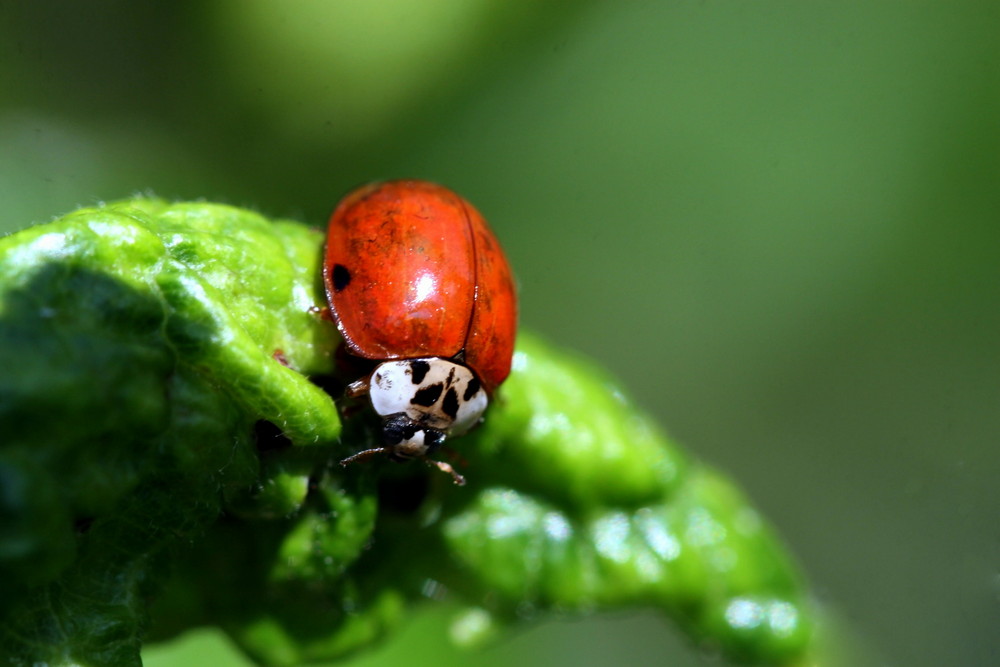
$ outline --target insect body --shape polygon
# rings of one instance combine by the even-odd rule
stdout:
[[[383,453],[396,460],[422,458],[452,475],[457,484],[465,481],[447,463],[426,459],[449,437],[463,434],[478,423],[494,391],[509,374],[516,328],[516,300],[512,274],[502,250],[480,213],[465,200],[444,187],[422,181],[406,180],[372,184],[355,190],[341,201],[330,220],[323,274],[330,310],[350,355],[379,362],[372,372],[348,387],[349,396],[368,394],[374,411],[383,418],[383,446],[358,453],[344,460],[344,464]]]

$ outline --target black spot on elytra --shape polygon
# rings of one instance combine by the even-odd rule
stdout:
[[[411,404],[418,405],[426,407],[430,407],[435,404],[440,397],[443,390],[443,386],[440,382],[418,390],[410,401]]]
[[[469,382],[463,395],[463,400],[468,401],[479,391],[480,387],[480,383],[477,378],[473,377]]]
[[[453,419],[456,419],[459,406],[459,402],[457,393],[453,387],[449,388],[442,403],[442,411]]]
[[[334,291],[338,292],[344,289],[351,283],[351,275],[348,269],[344,266],[340,264],[335,264],[332,272]]]
[[[426,376],[430,369],[430,364],[426,361],[419,360],[410,362],[411,376],[412,384],[421,384]]]

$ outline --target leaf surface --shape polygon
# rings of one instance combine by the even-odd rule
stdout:
[[[479,429],[454,443],[455,464],[470,480],[462,489],[428,467],[377,462],[340,469],[338,458],[373,444],[371,415],[358,414],[342,425],[333,399],[312,380],[332,375],[336,329],[309,312],[322,302],[319,266],[322,235],[298,223],[269,221],[254,213],[216,204],[137,199],[80,211],[0,240],[0,656],[15,664],[140,665],[141,643],[201,625],[218,625],[260,663],[282,665],[333,659],[369,645],[395,628],[409,605],[426,597],[459,599],[469,606],[452,633],[460,643],[474,644],[545,613],[580,613],[629,607],[659,607],[698,639],[719,645],[734,659],[787,664],[809,652],[814,621],[801,579],[772,531],[732,484],[682,451],[599,370],[526,334],[520,336],[512,374]]]

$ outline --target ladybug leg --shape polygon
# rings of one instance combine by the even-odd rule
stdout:
[[[345,467],[350,464],[357,462],[363,462],[380,455],[384,455],[390,452],[389,448],[383,447],[379,447],[360,451],[344,459],[339,462],[342,467]]]
[[[465,486],[465,478],[460,474],[449,464],[445,462],[428,459],[424,461],[430,466],[435,467],[451,476],[455,484],[459,486]]]
[[[438,451],[446,457],[452,464],[457,464],[461,467],[467,467],[468,462],[459,452],[445,444]]]
[[[334,320],[332,312],[329,307],[325,306],[322,307],[318,306],[312,306],[307,310],[311,315],[315,316],[320,320],[332,323]]]
[[[368,394],[370,387],[369,378],[367,376],[349,384],[345,390],[345,395],[350,398],[357,398]]]

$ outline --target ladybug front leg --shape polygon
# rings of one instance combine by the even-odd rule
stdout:
[[[448,463],[440,461],[428,459],[424,459],[429,466],[435,467],[451,476],[455,484],[459,486],[464,486],[466,482],[464,477],[460,474]]]
[[[345,396],[351,398],[356,398],[367,395],[370,389],[370,378],[367,376],[349,384],[345,390]]]
[[[358,401],[357,399],[368,396],[370,388],[370,375],[365,376],[347,385],[344,390],[344,396],[347,400],[340,403],[339,408],[344,419],[349,418],[365,408],[367,402]]]

